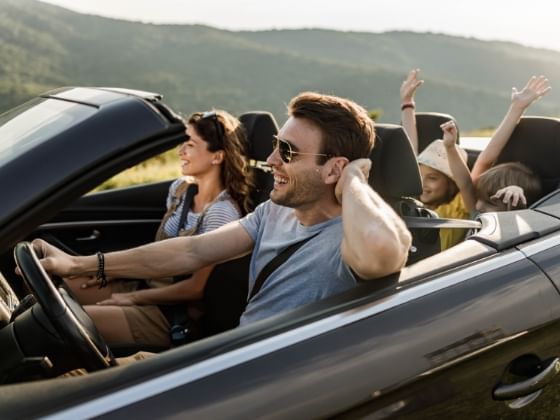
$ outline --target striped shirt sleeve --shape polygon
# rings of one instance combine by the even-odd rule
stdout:
[[[242,216],[230,200],[221,200],[214,203],[207,211],[198,232],[200,234],[216,229],[232,221],[237,220]]]

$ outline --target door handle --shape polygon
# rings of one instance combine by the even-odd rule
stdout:
[[[512,384],[499,384],[493,391],[493,398],[496,400],[509,400],[525,396],[540,390],[550,383],[560,372],[560,358],[554,357],[540,373],[526,380]]]
[[[101,235],[100,231],[96,229],[94,229],[90,235],[86,237],[80,237],[76,238],[76,241],[91,241],[99,239],[99,238]]]

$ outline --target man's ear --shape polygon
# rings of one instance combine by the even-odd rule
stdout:
[[[326,168],[327,172],[325,182],[328,184],[336,184],[342,175],[343,170],[349,162],[348,158],[344,157],[336,157],[330,159],[327,163],[328,167]]]

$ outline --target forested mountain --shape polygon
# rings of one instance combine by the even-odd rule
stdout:
[[[399,117],[399,86],[409,68],[419,67],[426,82],[417,96],[419,110],[448,112],[456,116],[463,130],[496,125],[507,108],[511,85],[521,87],[531,74],[546,74],[557,88],[531,110],[536,114],[560,116],[560,52],[530,48],[511,43],[482,41],[445,35],[404,32],[364,33],[317,30],[283,30],[248,32],[228,31],[197,25],[159,25],[136,23],[80,14],[33,0],[0,0],[0,110],[5,110],[40,92],[56,87],[72,85],[115,86],[159,92],[178,111],[185,113],[215,107],[238,113],[253,109],[265,109],[273,112],[281,123],[284,119],[285,105],[294,94],[304,90],[315,90],[350,97],[368,108],[382,108],[382,122],[397,122]]]

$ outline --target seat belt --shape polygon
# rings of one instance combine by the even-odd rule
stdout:
[[[176,234],[178,236],[185,223],[187,216],[192,204],[194,197],[198,192],[198,185],[193,183],[188,185],[188,187],[185,193],[185,197],[182,210],[180,217],[178,226]]]
[[[278,254],[271,260],[270,260],[260,272],[256,280],[250,293],[248,298],[248,302],[259,292],[268,276],[287,260],[294,253],[302,246],[307,242],[319,234],[319,232],[306,238],[289,246],[283,250]]]
[[[183,303],[170,305],[169,310],[173,321],[169,331],[171,344],[174,347],[178,346],[187,342],[188,329],[186,324],[188,319],[187,310],[187,305]],[[178,236],[185,223],[189,211],[192,205],[195,196],[198,192],[198,184],[190,184],[185,192],[185,196],[177,230],[177,234]],[[174,283],[183,279],[185,276],[176,276],[172,279]]]

